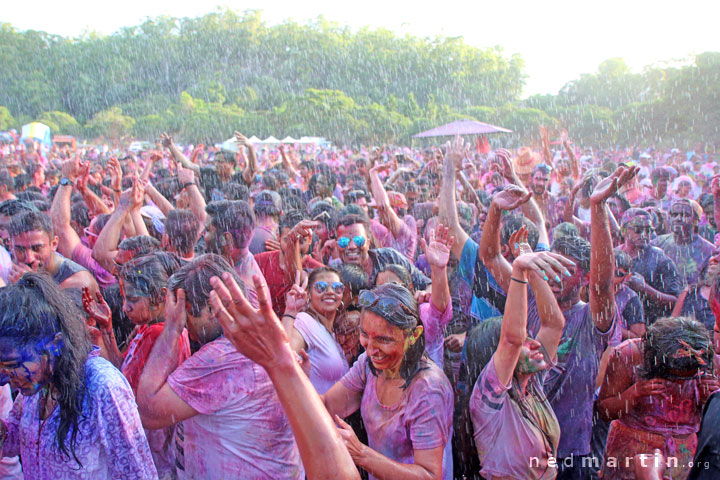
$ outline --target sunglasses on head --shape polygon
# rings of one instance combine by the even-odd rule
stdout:
[[[84,232],[87,237],[93,236],[94,237],[98,237],[98,234],[95,233],[90,230],[89,227],[85,227],[87,228],[84,228]]]
[[[315,289],[316,293],[321,294],[327,292],[328,288],[332,288],[333,292],[339,295],[344,293],[345,287],[343,283],[339,282],[335,282],[329,283],[325,281],[318,281],[314,283],[313,288]]]
[[[359,235],[351,238],[343,236],[338,238],[337,243],[340,248],[343,249],[347,248],[349,245],[351,240],[358,248],[362,248],[366,241],[365,236]]]
[[[616,277],[618,278],[627,276],[630,273],[622,269],[616,269],[615,274]]]
[[[358,305],[363,308],[368,308],[375,307],[380,310],[383,316],[389,316],[400,312],[415,317],[416,315],[411,309],[396,299],[389,297],[380,297],[370,290],[362,290],[359,295],[358,300]]]

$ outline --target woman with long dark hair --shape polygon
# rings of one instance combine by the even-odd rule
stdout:
[[[473,348],[473,369],[480,372],[469,401],[470,415],[474,429],[474,440],[481,466],[480,474],[487,479],[512,478],[535,479],[553,479],[558,473],[551,460],[556,454],[560,433],[558,421],[543,391],[544,372],[553,365],[565,322],[563,315],[548,284],[543,278],[562,275],[568,261],[561,256],[553,253],[538,252],[521,254],[513,261],[511,278],[503,317],[487,320],[468,336]],[[535,338],[530,337],[527,331],[528,304],[528,282],[534,293],[541,326]],[[523,242],[524,248],[521,252],[531,252],[530,246]]]
[[[701,323],[686,317],[660,319],[647,328],[644,337],[625,341],[614,350],[608,364],[607,373],[597,401],[599,414],[607,421],[612,421],[608,436],[605,456],[606,460],[602,470],[603,479],[636,479],[633,463],[626,460],[639,453],[649,453],[659,448],[664,456],[675,459],[666,471],[666,476],[677,480],[686,478],[692,465],[692,459],[697,447],[697,435],[704,405],[711,393],[720,388],[714,369],[714,350],[709,332]]]
[[[62,480],[81,476],[85,478],[152,479],[157,477],[132,391],[126,379],[92,347],[88,337],[82,313],[48,276],[27,272],[17,284],[0,289],[0,382],[9,383],[20,393],[7,420],[0,423],[0,442],[3,456],[21,456],[25,478]]]
[[[416,300],[407,288],[393,283],[388,283],[369,290],[362,291],[359,296],[359,304],[362,309],[360,339],[365,351],[342,380],[332,387],[324,396],[325,405],[340,427],[340,432],[356,465],[368,471],[371,477],[380,479],[397,478],[411,479],[442,478],[443,449],[448,441],[452,419],[453,399],[451,386],[441,369],[425,355],[425,338]],[[369,446],[360,442],[350,426],[341,420],[360,408],[368,434]]]

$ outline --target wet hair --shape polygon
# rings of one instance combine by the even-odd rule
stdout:
[[[198,239],[198,235],[200,228],[200,224],[196,216],[190,210],[182,209],[174,209],[169,211],[165,223],[165,232],[168,236],[169,241],[173,248],[181,254],[186,255],[192,253],[196,242]]]
[[[86,329],[83,315],[71,300],[49,276],[39,273],[26,273],[19,282],[0,289],[0,337],[12,337],[19,348],[32,348],[39,354],[48,354],[55,358],[50,380],[58,393],[59,421],[55,437],[58,450],[69,459],[71,455],[82,469],[75,451],[79,424],[82,419],[85,390],[85,363],[92,348]],[[63,335],[56,352],[43,351],[46,342],[51,340],[58,334]]]
[[[123,265],[120,271],[119,277],[127,284],[129,284],[144,295],[148,297],[151,305],[158,305],[164,302],[165,298],[162,293],[162,289],[168,287],[168,279],[181,267],[180,262],[177,256],[169,252],[159,251],[136,257],[132,259]]]
[[[597,169],[589,169],[583,176],[580,180],[582,182],[582,186],[578,194],[579,198],[590,198],[591,195],[595,187],[600,180],[600,176]]]
[[[0,203],[0,215],[3,215],[13,217],[18,214],[23,212],[30,211],[37,211],[36,207],[30,203],[25,201],[14,199],[10,199]]]
[[[30,202],[38,211],[48,213],[51,207],[50,203],[44,200],[33,200]]]
[[[114,283],[101,292],[104,299],[111,311],[113,331],[116,339],[118,348],[122,351],[127,344],[129,337],[135,326],[128,318],[123,308],[123,299],[121,293],[119,283]]]
[[[713,363],[714,351],[709,333],[703,324],[688,317],[676,317],[674,318],[661,318],[648,327],[643,339],[643,349],[644,361],[641,373],[644,378],[664,378],[668,379],[677,378],[669,371],[674,370],[699,370],[713,372]]]
[[[618,247],[614,249],[615,263],[616,268],[622,269],[627,272],[631,272],[632,266],[632,260],[629,254],[623,250]]]
[[[582,237],[574,236],[560,236],[562,237],[555,238],[551,247],[551,251],[559,253],[572,258],[577,265],[584,273],[588,273],[590,270],[590,259],[591,247],[589,242]]]
[[[249,189],[244,185],[238,183],[234,181],[226,183],[222,188],[223,198],[227,200],[239,200],[248,201],[250,197]]]
[[[407,288],[412,292],[414,291],[414,288],[411,275],[406,268],[401,265],[395,264],[384,264],[378,273],[387,272],[391,273],[398,277],[403,284]]]
[[[140,235],[126,238],[119,243],[118,248],[119,249],[125,250],[133,252],[135,257],[151,253],[160,249],[160,242],[156,239],[150,236],[144,235]]]
[[[622,195],[618,193],[614,193],[610,198],[613,198],[618,200],[620,204],[620,213],[623,213],[632,207],[629,201]]]
[[[511,236],[524,225],[527,227],[528,233],[528,243],[534,251],[539,240],[539,233],[537,228],[534,223],[527,218],[521,215],[510,215],[504,217],[502,220],[501,233],[501,245],[508,245],[510,241]]]
[[[54,232],[51,218],[45,213],[34,210],[28,210],[12,216],[7,228],[9,233],[10,237],[14,237],[23,233],[38,230],[45,232],[51,240],[54,236]]]
[[[220,150],[214,154],[214,162],[217,163],[219,162],[224,163],[231,163],[235,164],[236,158],[235,153],[225,150]]]
[[[563,222],[559,224],[552,230],[553,234],[553,238],[558,238],[564,236],[579,236],[579,231],[577,227],[573,223],[567,222]]]
[[[281,215],[282,211],[280,207],[281,201],[278,193],[270,190],[264,190],[255,196],[253,210],[256,217],[278,217]]]
[[[110,214],[100,214],[95,217],[95,223],[93,226],[95,230],[95,232],[99,234],[106,225],[108,222],[111,216]]]
[[[378,298],[391,298],[408,308],[409,312],[402,308],[390,315],[384,314],[377,304],[373,306],[362,308],[363,315],[367,310],[383,318],[389,325],[399,328],[404,332],[405,336],[409,336],[416,327],[422,325],[417,303],[412,294],[407,288],[393,283],[389,283],[375,287],[372,291]],[[407,388],[417,373],[426,368],[422,366],[422,360],[425,355],[425,332],[423,331],[414,344],[410,345],[404,355],[400,368],[399,374],[405,381],[403,389]],[[367,363],[373,375],[377,376],[377,371],[371,362]]]
[[[287,211],[294,210],[307,211],[307,204],[303,198],[300,195],[296,194],[291,190],[284,188],[279,192],[282,200],[283,210]]]
[[[10,174],[8,170],[4,168],[0,168],[0,186],[5,186],[7,191],[7,192],[11,193],[15,191],[15,186],[13,178]]]
[[[350,292],[353,297],[358,295],[361,290],[371,288],[368,275],[360,265],[354,264],[342,264],[339,269],[341,281],[342,281],[346,288],[349,288]]]
[[[200,316],[201,311],[207,306],[212,287],[209,280],[213,277],[220,277],[225,273],[231,274],[241,289],[245,293],[244,285],[228,262],[221,256],[212,253],[199,256],[179,269],[169,280],[168,288],[174,292],[180,288],[184,290],[191,314],[196,317]]]
[[[90,222],[89,214],[89,210],[87,206],[84,202],[74,202],[71,207],[71,220],[80,226],[85,227],[89,226]]]
[[[281,233],[283,229],[290,229],[294,228],[297,224],[303,220],[307,219],[307,215],[305,215],[302,211],[296,210],[291,210],[281,216],[279,220],[279,230]]]
[[[365,228],[367,234],[370,235],[371,231],[370,226],[370,221],[368,217],[362,211],[362,214],[348,214],[344,215],[338,220],[337,224],[337,228],[344,226],[348,227],[357,224],[362,224]]]
[[[255,215],[247,202],[243,201],[233,201],[221,200],[210,202],[206,207],[206,211],[211,218],[211,223],[219,235],[226,233],[231,233],[237,245],[241,248],[247,247],[252,237],[252,233],[255,226]]]

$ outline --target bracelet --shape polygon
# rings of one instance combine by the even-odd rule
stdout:
[[[283,314],[282,318],[283,317],[288,317],[294,320],[296,319],[296,317],[292,315],[288,314]]]
[[[182,190],[184,190],[190,186],[192,186],[196,184],[193,182],[187,182],[189,183],[186,183],[182,186]]]
[[[512,277],[511,276],[511,280],[515,281],[522,284],[528,284],[528,281],[519,280],[519,279]]]
[[[115,192],[118,193],[122,193],[122,190],[118,189],[111,189]]]

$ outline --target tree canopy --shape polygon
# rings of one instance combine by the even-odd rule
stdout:
[[[421,38],[397,35],[387,30],[365,28],[355,31],[320,18],[305,25],[289,21],[276,25],[266,25],[258,11],[238,12],[223,10],[196,18],[157,17],[107,36],[88,34],[78,38],[66,38],[35,31],[16,31],[10,24],[0,24],[0,126],[6,128],[34,120],[43,121],[56,133],[105,138],[130,135],[150,140],[163,131],[173,132],[178,139],[191,142],[217,140],[237,129],[253,135],[322,135],[338,143],[408,143],[413,133],[459,118],[472,118],[514,129],[510,142],[527,142],[541,124],[554,128],[567,128],[576,139],[592,144],[679,141],[717,141],[717,126],[720,122],[720,52],[698,55],[693,64],[672,68],[651,68],[634,75],[622,59],[608,59],[595,72],[568,83],[558,94],[520,99],[526,77],[522,57],[505,55],[501,47],[481,49],[466,44],[462,38]]]

